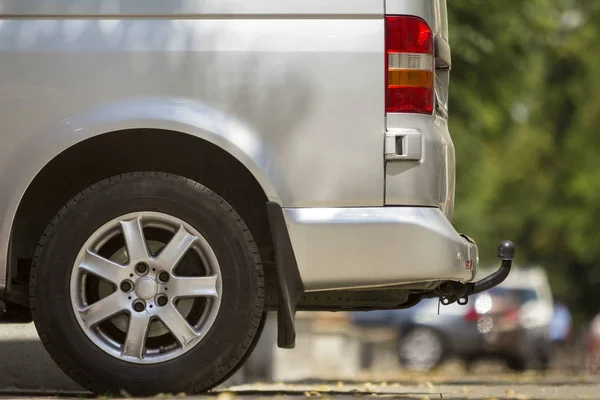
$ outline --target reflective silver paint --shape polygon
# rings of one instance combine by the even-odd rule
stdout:
[[[50,160],[67,148],[90,137],[112,131],[131,128],[158,128],[184,132],[216,143],[240,160],[257,177],[269,199],[291,207],[383,206],[384,177],[383,168],[384,101],[383,2],[367,0],[301,1],[145,1],[0,1],[0,119],[2,123],[0,157],[0,260],[7,260],[8,241],[16,209],[29,183]],[[0,287],[5,286],[4,262],[0,268]],[[137,18],[121,19],[120,12]]]
[[[427,281],[449,280],[468,281],[475,277],[479,263],[476,245],[461,237],[438,208],[404,207],[367,207],[363,208],[289,208],[284,211],[303,283],[308,291],[333,289],[384,286]],[[471,265],[466,264],[470,259]]]
[[[295,17],[305,15],[315,18],[325,18],[331,16],[364,16],[381,17],[383,13],[383,5],[382,1],[364,0],[250,0],[113,0],[55,0],[51,1],[29,0],[0,0],[0,14],[14,16],[32,16],[45,15],[68,16],[90,16],[99,17],[114,16],[118,17],[141,16],[153,16],[168,17],[187,16],[195,18],[211,18],[215,17],[226,18],[233,16],[256,16]]]
[[[0,0],[0,119],[2,123],[0,157],[0,289],[5,287],[8,242],[17,208],[30,182],[52,159],[71,146],[94,136],[125,129],[150,128],[178,131],[210,141],[232,154],[255,176],[269,199],[284,206],[307,288],[339,287],[347,277],[351,286],[386,284],[415,280],[470,279],[470,274],[452,267],[457,254],[450,255],[450,247],[465,253],[465,245],[439,210],[416,208],[381,208],[385,205],[438,206],[451,218],[454,195],[454,151],[444,118],[422,115],[384,114],[384,13],[420,16],[437,32],[443,34],[437,0],[59,0]],[[421,132],[421,159],[385,162],[385,137],[403,128]],[[407,249],[420,249],[405,258],[392,250],[399,238]],[[309,222],[316,215],[331,215],[331,221]],[[423,258],[430,260],[420,270],[409,267]],[[376,280],[367,266],[375,266],[380,273]],[[386,255],[368,249],[387,249]],[[416,223],[415,218],[434,218]],[[356,248],[367,248],[357,255]]]
[[[386,163],[385,205],[424,205],[440,207],[450,221],[454,205],[455,177],[455,154],[447,123],[447,107],[446,102],[450,73],[437,70],[436,74],[435,93],[443,111],[435,116],[393,113],[387,114],[386,123],[386,136],[393,136],[408,129],[420,131],[421,135],[421,156],[419,160],[403,161],[394,160],[389,157]],[[386,0],[386,14],[414,15],[424,19],[435,34],[447,38],[446,0],[415,1],[411,0]]]
[[[385,201],[386,205],[426,205],[440,207],[451,220],[453,210],[455,185],[455,159],[454,146],[449,133],[446,119],[440,116],[433,117],[424,115],[396,114],[387,114],[387,134],[401,134],[408,129],[421,131],[421,159],[414,161],[387,161],[386,166],[386,186]]]

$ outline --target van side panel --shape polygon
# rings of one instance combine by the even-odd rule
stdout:
[[[29,0],[0,0],[0,13],[5,16],[39,16],[44,15],[67,16],[88,16],[99,17],[116,16],[120,17],[137,16],[188,17],[208,18],[213,17],[251,16],[288,17],[308,16],[312,18],[324,18],[330,16],[373,17],[380,17],[383,13],[383,0],[254,0],[84,0],[55,0],[51,1]]]
[[[384,47],[383,0],[302,0],[253,1],[239,0],[135,0],[119,1],[103,0],[75,1],[0,0],[0,119],[2,123],[0,134],[0,260],[6,260],[11,225],[19,202],[30,182],[46,163],[70,145],[97,134],[97,127],[85,125],[92,114],[101,127],[104,110],[124,102],[137,111],[138,119],[105,124],[115,130],[144,126],[148,119],[167,130],[181,125],[180,117],[217,121],[209,136],[221,136],[223,143],[235,142],[242,161],[247,159],[269,183],[268,196],[286,207],[382,206],[384,194],[383,133],[385,129],[384,102]],[[186,111],[157,114],[160,102],[180,105]],[[213,110],[221,117],[211,118],[208,110]],[[151,117],[146,104],[154,104]],[[0,288],[5,275],[0,269]],[[67,134],[53,136],[58,130]],[[35,146],[43,141],[51,145]]]
[[[211,19],[132,19],[4,19],[0,25],[0,68],[4,76],[0,89],[2,95],[3,147],[1,157],[7,163],[17,146],[42,134],[51,126],[101,106],[145,96],[181,99],[209,106],[225,113],[257,133],[273,158],[260,161],[261,167],[273,182],[283,207],[383,205],[382,135],[384,131],[383,21],[378,17],[325,19],[316,5],[312,10],[304,6],[303,13],[311,11],[320,18],[276,18],[279,14],[261,18],[228,19],[227,13]],[[334,1],[339,12],[352,13],[353,7],[341,8],[342,1]],[[219,8],[209,1],[192,3]],[[4,164],[3,172],[20,166]],[[349,5],[373,2],[354,0]],[[174,7],[181,2],[168,0]],[[15,188],[2,188],[4,193]]]

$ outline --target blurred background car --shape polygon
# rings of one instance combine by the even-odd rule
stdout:
[[[427,299],[411,309],[382,311],[363,313],[352,313],[352,322],[363,330],[374,332],[383,328],[394,329],[396,333],[397,359],[403,367],[417,371],[426,371],[436,367],[449,358],[459,358],[469,367],[476,361],[483,359],[502,359],[512,370],[523,370],[534,367],[547,368],[551,358],[551,345],[548,331],[553,311],[552,297],[545,271],[540,268],[515,269],[503,284],[487,292],[470,298],[468,304],[463,306],[454,303],[447,306],[441,305],[437,299]],[[370,368],[373,358],[373,342],[364,342],[362,352],[362,368]]]

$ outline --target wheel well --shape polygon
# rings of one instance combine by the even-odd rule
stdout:
[[[69,148],[50,161],[37,175],[27,189],[18,207],[12,230],[9,263],[9,287],[28,284],[29,269],[35,248],[45,228],[57,211],[71,198],[85,188],[105,178],[122,173],[140,171],[160,171],[184,176],[205,185],[226,200],[240,215],[250,230],[259,248],[264,267],[267,299],[272,298],[277,291],[272,242],[266,210],[267,197],[258,182],[243,164],[223,149],[202,139],[180,132],[151,129],[137,129],[111,132],[85,140]]]

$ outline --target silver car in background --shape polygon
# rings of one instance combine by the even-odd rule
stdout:
[[[467,305],[452,304],[447,306],[441,305],[437,299],[426,299],[411,309],[352,314],[353,324],[368,331],[382,328],[395,330],[397,335],[397,349],[398,361],[403,367],[417,371],[427,371],[439,366],[448,359],[460,359],[469,369],[475,361],[491,359],[504,361],[510,369],[520,371],[530,368],[545,368],[549,366],[552,351],[549,336],[549,327],[553,311],[552,295],[545,272],[542,268],[520,268],[513,271],[506,281],[486,292],[473,296]],[[363,367],[369,368],[373,359],[373,346],[367,342],[363,349]]]
[[[295,310],[361,310],[407,308],[430,296],[447,303],[460,302],[501,282],[510,270],[515,248],[508,240],[499,246],[500,270],[483,281],[475,282],[479,261],[476,242],[456,232],[451,223],[455,187],[454,149],[448,128],[448,93],[451,62],[445,0],[53,0],[0,0],[0,122],[0,299],[5,321],[33,319],[42,341],[58,365],[82,386],[98,394],[127,392],[132,395],[207,391],[232,375],[249,356],[262,330],[266,311],[278,310],[278,346],[293,347]]]

